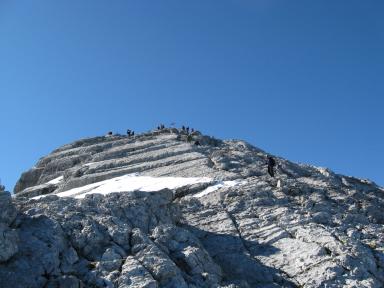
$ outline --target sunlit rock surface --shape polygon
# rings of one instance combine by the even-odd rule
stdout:
[[[164,129],[131,137],[123,136],[98,137],[80,140],[62,147],[43,158],[33,168],[22,175],[15,188],[13,200],[8,192],[0,192],[0,287],[257,287],[384,287],[384,190],[369,181],[335,174],[327,169],[293,163],[276,156],[276,178],[271,178],[267,173],[265,152],[242,141],[221,141],[195,132],[192,137],[177,129]]]

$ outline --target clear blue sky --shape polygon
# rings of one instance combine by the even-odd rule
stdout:
[[[123,133],[129,127],[139,132],[149,130],[160,122],[185,124],[220,138],[239,138],[272,153],[294,161],[329,167],[336,172],[370,179],[384,186],[384,128],[384,1],[340,0],[309,1],[281,0],[203,0],[183,1],[73,0],[63,1],[41,0],[0,0],[0,126],[1,130],[0,151],[0,177],[8,189],[12,189],[21,172],[29,168],[40,158],[59,146],[82,137],[102,135],[109,130]]]

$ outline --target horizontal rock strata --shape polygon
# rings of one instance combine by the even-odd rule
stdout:
[[[43,158],[33,168],[22,175],[15,188],[15,198],[6,192],[0,191],[0,287],[198,287],[384,287],[384,190],[370,181],[335,174],[327,169],[295,163],[276,157],[276,178],[271,178],[267,173],[265,152],[242,141],[232,140],[222,141],[195,132],[191,135],[176,129],[164,129],[129,137],[121,136],[99,137],[80,140],[62,147]],[[92,193],[92,188],[112,187],[102,195]],[[147,180],[142,185],[129,187],[129,176],[135,181]],[[164,179],[173,179],[175,184],[164,185]],[[68,193],[76,188],[81,197]]]

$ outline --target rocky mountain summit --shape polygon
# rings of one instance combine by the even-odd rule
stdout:
[[[191,135],[179,129],[162,129],[134,136],[116,135],[83,139],[61,147],[44,157],[30,170],[22,174],[15,188],[13,198],[8,192],[0,191],[0,287],[69,287],[148,287],[218,287],[384,287],[384,190],[370,181],[335,174],[328,169],[293,163],[276,156],[276,178],[268,176],[266,163],[267,153],[242,141],[232,140],[221,141],[195,132]]]

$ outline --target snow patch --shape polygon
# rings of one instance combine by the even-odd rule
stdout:
[[[221,181],[214,185],[208,187],[204,190],[192,196],[198,198],[207,195],[221,188],[226,187],[234,187],[240,185],[242,185],[246,183],[246,181],[241,181],[236,180],[232,181]]]
[[[64,177],[62,176],[60,176],[56,178],[52,180],[51,179],[48,183],[47,181],[47,184],[58,184],[62,181]]]
[[[166,188],[171,189],[176,189],[185,186],[194,184],[211,182],[213,179],[206,177],[192,177],[188,178],[180,177],[162,177],[140,176],[136,173],[122,176],[94,183],[55,194],[60,197],[65,197],[84,198],[88,194],[92,194],[96,193],[104,195],[114,192],[121,192],[144,191],[150,192],[151,191],[158,191]],[[36,199],[46,196],[46,195],[38,196],[33,198]]]

